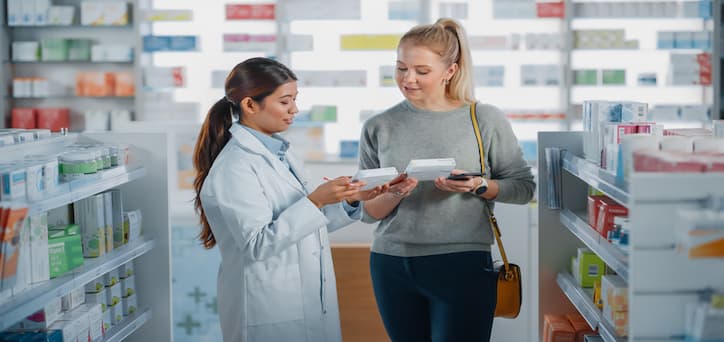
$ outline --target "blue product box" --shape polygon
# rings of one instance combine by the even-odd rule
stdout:
[[[170,37],[166,36],[157,36],[147,35],[143,37],[143,51],[147,52],[168,51],[170,46]]]
[[[357,158],[359,149],[359,140],[341,140],[340,143],[340,152],[339,156],[342,158]]]
[[[523,140],[518,142],[519,143],[523,156],[526,161],[533,162],[537,161],[538,153],[537,149],[538,149],[536,140]]]
[[[197,50],[197,36],[169,36],[170,42],[169,50],[174,51],[193,51]]]
[[[704,19],[711,19],[712,17],[712,1],[710,0],[700,0],[699,3],[699,16]]]

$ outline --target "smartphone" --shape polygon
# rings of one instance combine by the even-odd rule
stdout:
[[[457,174],[454,175],[452,174],[447,177],[447,179],[452,180],[468,180],[472,177],[477,177],[482,176],[482,172],[469,172],[465,173]]]

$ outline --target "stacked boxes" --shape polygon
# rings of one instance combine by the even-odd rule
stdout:
[[[586,248],[579,248],[576,257],[572,258],[572,272],[579,285],[584,288],[590,288],[594,286],[594,282],[600,279],[603,274],[605,268],[605,264],[597,255]]]
[[[626,283],[620,276],[614,275],[606,275],[601,278],[601,295],[603,303],[603,316],[614,328],[618,336],[626,336],[628,333],[628,288]]]

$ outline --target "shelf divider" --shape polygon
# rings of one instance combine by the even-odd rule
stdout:
[[[628,184],[617,184],[615,175],[607,171],[602,169],[596,165],[567,151],[562,152],[563,169],[595,188],[601,191],[614,200],[624,206],[628,206],[629,201]]]

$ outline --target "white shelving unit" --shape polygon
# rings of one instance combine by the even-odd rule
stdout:
[[[724,173],[703,174],[635,173],[630,177],[626,191],[620,185],[606,179],[606,173],[578,156],[582,156],[582,132],[541,132],[539,136],[540,179],[539,206],[539,291],[549,295],[540,297],[538,329],[542,327],[543,314],[559,314],[579,310],[592,328],[598,328],[605,341],[684,341],[685,305],[690,302],[696,302],[711,289],[724,289],[724,259],[691,259],[675,250],[675,225],[678,209],[701,208],[711,197],[724,198]],[[627,280],[629,303],[629,329],[627,338],[617,337],[605,320],[600,319],[600,311],[593,305],[589,291],[576,286],[568,272],[571,257],[577,248],[584,245],[595,252],[605,263]],[[597,187],[628,208],[631,227],[629,254],[623,253],[600,237],[580,216],[585,212],[587,190],[589,186]],[[545,192],[549,181],[544,150],[548,147],[565,149],[561,182],[563,209],[548,209]]]
[[[99,258],[85,259],[83,265],[66,274],[48,281],[33,285],[24,291],[0,303],[0,330],[5,329],[40,309],[52,299],[69,293],[72,289],[82,286],[103,274],[129,261],[139,259],[135,264],[136,285],[139,305],[143,310],[124,318],[122,322],[110,330],[105,341],[172,341],[171,306],[170,242],[168,179],[167,175],[169,147],[166,133],[97,133],[71,134],[25,144],[0,147],[0,163],[20,159],[26,154],[56,153],[71,143],[122,143],[130,145],[129,167],[121,167],[109,170],[79,181],[61,184],[59,192],[40,201],[27,203],[31,213],[38,213],[72,203],[78,200],[112,188],[121,189],[125,209],[141,209],[143,214],[142,239],[131,242]]]
[[[133,75],[136,92],[140,89],[140,64],[137,58],[141,39],[138,34],[137,15],[138,0],[109,0],[129,4],[129,24],[113,26],[92,26],[80,24],[80,8],[81,0],[65,0],[56,4],[75,6],[74,21],[73,25],[21,26],[7,26],[7,1],[0,1],[0,22],[3,26],[0,30],[0,39],[2,67],[0,69],[0,81],[4,85],[0,95],[4,96],[0,109],[0,127],[9,127],[12,107],[64,107],[70,109],[70,128],[75,131],[83,130],[86,126],[83,114],[84,110],[129,110],[133,113],[139,107],[137,96],[107,96],[95,97],[72,96],[75,85],[75,74],[82,71],[95,72],[129,72]],[[11,45],[13,41],[39,41],[47,38],[92,39],[95,43],[127,45],[133,47],[134,61],[12,61],[11,56]],[[50,87],[56,92],[60,86],[64,89],[63,96],[35,97],[12,97],[12,81],[13,77],[45,77],[51,83]]]

